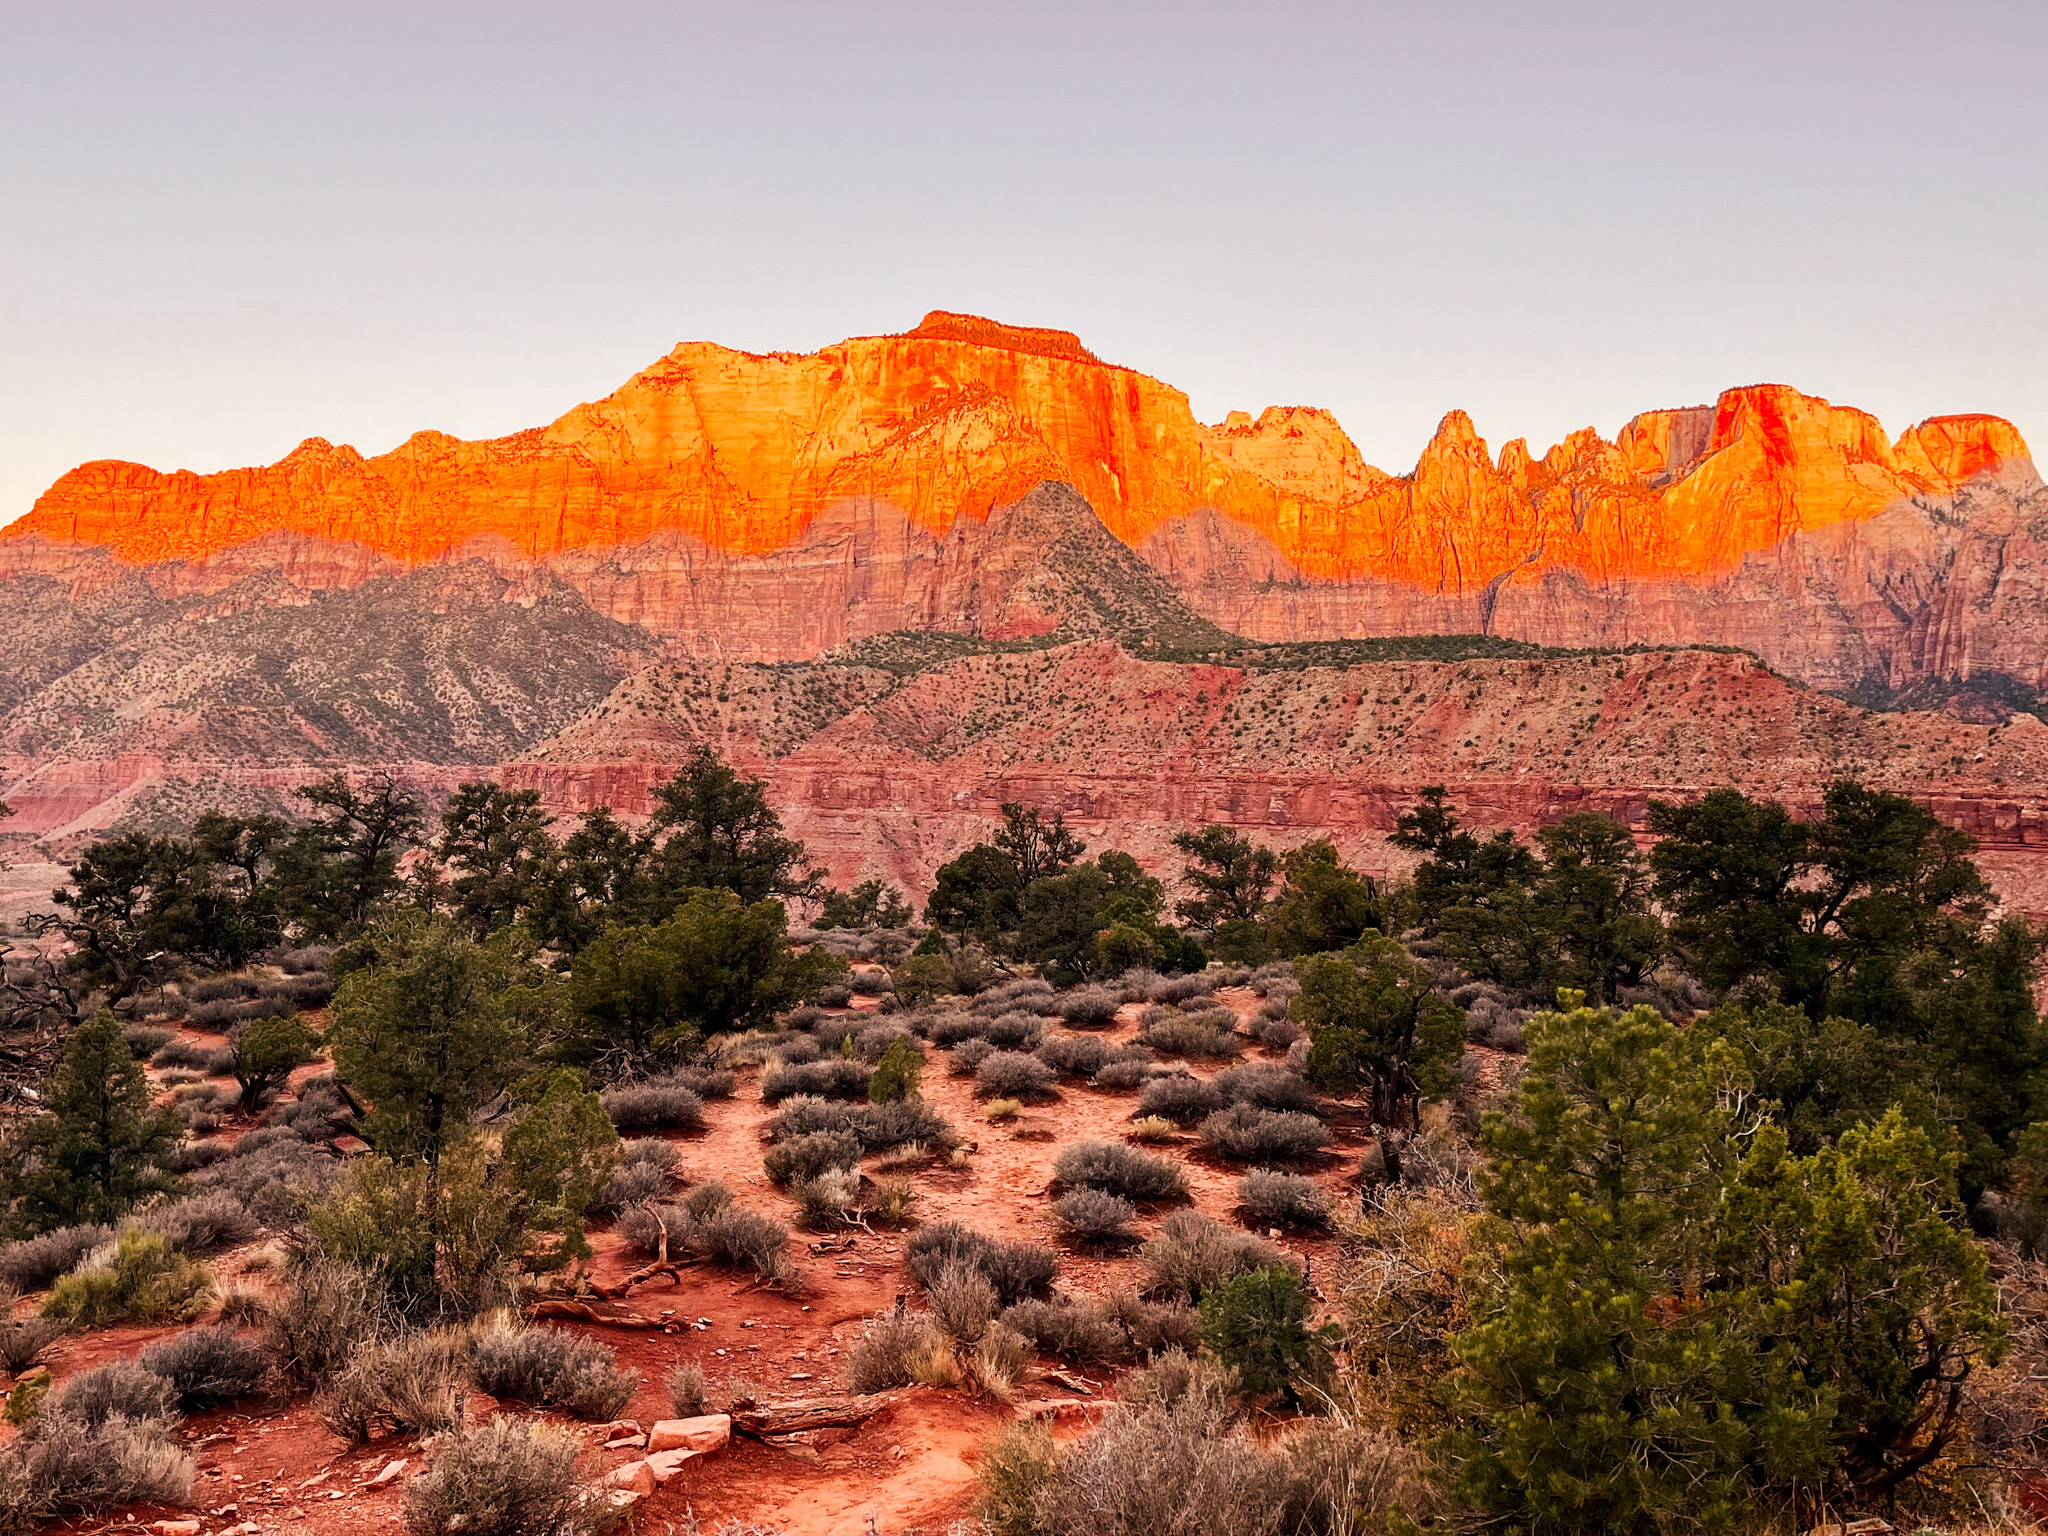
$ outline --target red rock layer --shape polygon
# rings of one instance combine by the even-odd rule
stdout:
[[[203,475],[101,460],[65,474],[0,540],[38,537],[111,548],[129,562],[197,561],[278,532],[358,546],[407,565],[437,560],[479,540],[532,559],[634,544],[678,532],[726,554],[756,555],[790,548],[825,510],[850,501],[887,503],[932,535],[1015,500],[1043,479],[1073,483],[1117,537],[1134,546],[1175,519],[1208,507],[1269,541],[1293,569],[1318,580],[1380,579],[1436,593],[1476,593],[1501,576],[1526,584],[1556,570],[1600,581],[1711,576],[1794,534],[1869,517],[1905,495],[1945,493],[2028,448],[2010,424],[1991,416],[1934,417],[1889,442],[1875,418],[1774,384],[1727,391],[1714,406],[1639,415],[1611,443],[1585,429],[1536,459],[1519,438],[1492,455],[1462,411],[1448,414],[1411,475],[1395,477],[1369,465],[1327,411],[1278,407],[1211,427],[1195,421],[1184,394],[1144,374],[1099,362],[1073,335],[936,312],[910,334],[849,340],[811,354],[752,354],[687,342],[612,394],[542,427],[483,442],[424,431],[373,459],[313,437],[275,465]]]

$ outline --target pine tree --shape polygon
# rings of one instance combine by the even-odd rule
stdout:
[[[46,1086],[45,1110],[11,1136],[6,1151],[7,1191],[13,1202],[12,1226],[21,1233],[35,1233],[75,1224],[113,1222],[148,1195],[177,1187],[179,1181],[158,1166],[163,1156],[183,1138],[176,1118],[152,1110],[150,1087],[111,1012],[103,1009],[79,1026],[68,1043],[62,1064]]]

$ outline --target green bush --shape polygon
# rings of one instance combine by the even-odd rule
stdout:
[[[1293,1270],[1276,1265],[1263,1267],[1217,1282],[1203,1293],[1199,1307],[1202,1345],[1226,1368],[1236,1372],[1243,1392],[1252,1398],[1283,1392],[1294,1401],[1298,1381],[1320,1379],[1329,1370],[1329,1339],[1308,1329],[1309,1300]]]
[[[42,1315],[83,1327],[98,1327],[129,1318],[152,1322],[189,1316],[198,1310],[213,1289],[206,1267],[176,1253],[161,1235],[132,1228],[120,1234],[111,1260],[102,1268],[89,1264],[57,1280],[41,1309]]]
[[[888,1046],[877,1065],[868,1090],[870,1100],[875,1104],[914,1101],[920,1098],[919,1084],[923,1062],[922,1055],[915,1041],[909,1035],[898,1035]]]

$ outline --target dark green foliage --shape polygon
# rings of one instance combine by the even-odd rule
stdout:
[[[722,1033],[769,1024],[776,1012],[815,995],[833,978],[846,974],[846,962],[820,948],[798,956],[788,945],[785,909],[779,901],[763,900],[746,907],[730,896],[702,889],[688,893],[672,916],[658,925],[611,928],[578,956],[570,984],[572,1020],[565,1052],[572,1061],[593,1064],[616,1062],[632,1068],[677,1055],[693,1035]]]
[[[337,1067],[374,1106],[362,1125],[365,1137],[389,1155],[437,1162],[446,1143],[466,1127],[471,1114],[521,1077],[555,991],[520,934],[511,929],[479,942],[449,919],[412,909],[392,917],[344,956],[349,969],[337,995],[327,1038]]]
[[[1119,1143],[1085,1140],[1064,1149],[1054,1163],[1054,1180],[1069,1188],[1094,1188],[1138,1203],[1185,1199],[1187,1193],[1185,1176],[1179,1163]]]
[[[989,843],[976,844],[937,871],[925,919],[937,929],[980,935],[986,942],[1015,927],[1021,918],[1023,894],[1035,881],[1062,873],[1087,850],[1065,827],[1063,812],[1043,820],[1037,810],[1007,802],[1000,807],[1006,823]]]
[[[1295,964],[1301,988],[1290,1013],[1310,1030],[1309,1076],[1324,1089],[1342,1095],[1364,1093],[1372,1123],[1396,1134],[1379,1138],[1389,1180],[1399,1180],[1396,1136],[1416,1128],[1421,1099],[1448,1091],[1463,1050],[1464,1012],[1436,993],[1428,970],[1410,959],[1398,943],[1373,933],[1344,954],[1305,957]]]
[[[708,747],[699,747],[693,757],[670,781],[656,788],[649,830],[662,839],[653,861],[654,881],[672,908],[686,893],[701,890],[730,892],[742,908],[751,908],[772,898],[799,899],[816,895],[824,872],[810,867],[804,845],[783,835],[779,818],[766,802],[765,781],[742,778]]]
[[[1328,1340],[1308,1331],[1310,1306],[1299,1277],[1289,1267],[1267,1266],[1222,1280],[1205,1290],[1199,1303],[1201,1344],[1227,1369],[1235,1372],[1243,1395],[1256,1398],[1280,1392],[1295,1402],[1297,1383],[1322,1378],[1329,1368]]]
[[[57,1071],[44,1087],[44,1112],[17,1125],[4,1145],[5,1192],[10,1202],[9,1227],[24,1236],[76,1225],[112,1222],[150,1194],[178,1188],[180,1181],[162,1170],[160,1163],[183,1137],[175,1118],[152,1110],[150,1087],[110,1011],[102,1010],[76,1027]]]
[[[1316,838],[1283,855],[1284,884],[1265,914],[1263,925],[1273,953],[1294,956],[1345,949],[1369,930],[1386,926],[1387,896],[1376,881],[1345,866],[1330,841]]]
[[[1181,878],[1194,894],[1178,902],[1176,910],[1182,921],[1197,929],[1216,930],[1230,923],[1253,923],[1262,915],[1268,894],[1281,866],[1279,856],[1272,848],[1256,845],[1236,829],[1213,823],[1198,830],[1175,833],[1171,844],[1188,859]]]
[[[909,924],[913,915],[899,888],[871,878],[843,891],[830,891],[824,895],[821,913],[814,926],[826,932],[833,929],[866,930],[880,928],[902,928]]]
[[[330,940],[364,930],[400,889],[399,857],[419,841],[425,818],[419,803],[401,790],[389,775],[373,775],[360,789],[339,774],[294,792],[314,809],[311,827],[296,835],[279,871],[280,901],[290,919],[308,936]]]
[[[550,899],[557,869],[555,844],[548,830],[555,819],[541,810],[538,790],[508,791],[493,783],[477,782],[461,784],[442,815],[442,836],[433,852],[452,875],[446,890],[456,918],[480,938],[524,919]]]
[[[318,1039],[294,1018],[271,1016],[250,1021],[229,1033],[233,1057],[232,1072],[242,1092],[242,1103],[252,1108],[283,1085],[293,1069],[313,1059]]]
[[[535,1102],[502,1137],[502,1175],[522,1200],[521,1221],[528,1231],[557,1234],[560,1242],[551,1253],[527,1253],[527,1266],[540,1273],[591,1257],[581,1217],[604,1189],[621,1156],[619,1136],[598,1094],[586,1091],[574,1073],[556,1070],[527,1087]]]
[[[893,1038],[880,1057],[868,1087],[869,1100],[876,1104],[918,1100],[920,1096],[919,1084],[923,1063],[923,1056],[914,1039],[906,1034]]]

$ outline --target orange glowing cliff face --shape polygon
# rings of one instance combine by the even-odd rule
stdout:
[[[1906,494],[1942,494],[2027,448],[2011,424],[1991,416],[1936,417],[1889,441],[1875,418],[1774,384],[1727,391],[1713,407],[1653,412],[1632,420],[1611,443],[1586,429],[1535,459],[1519,439],[1492,456],[1462,411],[1448,414],[1411,475],[1394,476],[1368,465],[1328,412],[1280,407],[1210,426],[1195,421],[1184,394],[1140,373],[1100,362],[1071,335],[935,312],[908,335],[853,339],[811,354],[752,354],[687,342],[603,400],[579,406],[548,426],[475,443],[425,431],[374,459],[312,438],[275,465],[199,476],[104,460],[68,472],[5,534],[107,546],[135,563],[200,559],[277,530],[360,544],[410,564],[438,560],[472,539],[503,539],[528,557],[635,542],[674,529],[728,552],[759,553],[791,545],[826,507],[853,498],[887,502],[933,533],[1017,499],[1043,479],[1072,482],[1117,536],[1134,545],[1170,519],[1208,507],[1260,532],[1305,575],[1335,580],[1374,576],[1454,592],[1562,566],[1594,579],[1708,576],[1797,531],[1868,517]]]

